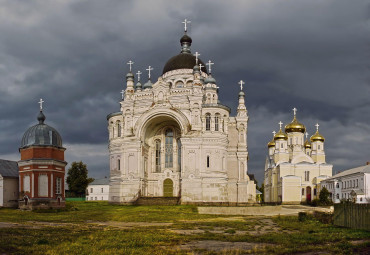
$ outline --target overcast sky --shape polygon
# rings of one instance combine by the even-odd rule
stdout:
[[[266,144],[272,137],[271,131],[278,130],[278,122],[289,123],[292,119],[292,107],[298,108],[298,120],[305,124],[311,136],[316,122],[320,123],[320,132],[325,136],[327,162],[334,165],[334,172],[361,165],[370,160],[370,8],[369,1],[355,0],[324,0],[193,1],[108,1],[76,0],[42,1],[0,0],[0,159],[19,160],[20,156],[18,150],[23,135],[27,128],[37,123],[36,118],[39,109],[38,100],[43,97],[46,123],[56,128],[62,136],[68,162],[81,160],[88,165],[89,173],[92,177],[99,178],[109,175],[107,143],[108,139],[106,115],[119,110],[120,91],[125,88],[124,83],[129,59],[134,61],[133,71],[143,71],[150,65],[154,68],[154,82],[162,72],[163,66],[169,58],[180,52],[179,38],[184,34],[182,21],[186,18],[192,21],[188,33],[193,38],[192,52],[199,51],[203,61],[213,60],[212,73],[218,84],[221,102],[231,107],[234,116],[236,107],[239,87],[237,83],[241,79],[245,81],[246,103],[250,118],[248,129],[248,145],[250,156],[247,172],[255,174],[260,184],[263,179],[264,165],[267,152]]]

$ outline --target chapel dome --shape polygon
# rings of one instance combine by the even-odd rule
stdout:
[[[325,139],[317,130],[316,133],[310,138],[311,142],[319,141],[324,142],[325,140]]]
[[[304,147],[307,149],[311,149],[311,144],[307,139],[304,144]]]
[[[285,127],[285,131],[286,133],[297,132],[305,133],[306,131],[306,130],[305,126],[296,119],[296,117],[295,115],[291,123],[287,124]]]
[[[275,147],[276,144],[275,143],[274,139],[273,139],[267,144],[268,148],[273,147]]]
[[[193,68],[196,64],[196,57],[192,54],[191,53],[190,48],[192,41],[191,37],[189,36],[185,33],[180,40],[181,45],[182,49],[180,54],[174,56],[168,60],[163,69],[162,75],[163,74],[167,72],[179,69],[193,69]],[[198,58],[198,64],[202,65],[201,71],[207,73],[208,73],[204,63],[202,60]]]
[[[275,142],[277,140],[287,140],[288,138],[288,136],[280,129],[278,133],[275,134],[274,138]]]
[[[39,121],[39,124],[33,126],[28,129],[24,134],[21,143],[21,148],[24,148],[30,146],[49,146],[62,147],[62,139],[60,135],[57,131],[57,130],[50,126],[44,123],[44,122],[46,118],[42,111],[38,114],[37,120]]]

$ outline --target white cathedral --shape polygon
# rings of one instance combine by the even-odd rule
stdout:
[[[238,205],[255,202],[256,185],[247,174],[247,164],[248,160],[247,139],[248,115],[244,100],[245,95],[242,89],[243,82],[240,80],[241,90],[238,97],[237,117],[230,116],[230,108],[220,103],[218,84],[211,74],[211,61],[208,62],[208,71],[198,54],[192,55],[190,48],[192,40],[187,34],[185,21],[185,33],[181,39],[181,53],[169,59],[163,69],[163,74],[152,84],[150,73],[152,69],[149,65],[148,79],[143,85],[140,81],[140,70],[137,74],[137,83],[132,72],[132,61],[129,62],[130,70],[126,77],[126,88],[123,92],[119,111],[107,115],[109,136],[110,172],[110,184],[109,201],[113,203],[132,204],[140,198],[169,197],[176,197],[181,204],[201,204]]]
[[[276,203],[295,204],[303,202],[309,202],[313,199],[318,197],[320,189],[320,182],[332,176],[332,169],[333,165],[326,163],[324,144],[325,138],[319,133],[318,129],[319,125],[316,123],[316,133],[310,137],[310,141],[307,140],[308,134],[304,125],[297,120],[296,113],[297,109],[293,108],[294,116],[292,122],[286,125],[283,132],[282,127],[283,123],[279,122],[280,128],[279,132],[273,132],[273,138],[268,144],[268,155],[266,159],[264,178],[264,201],[268,203]],[[306,141],[303,140],[306,133]]]

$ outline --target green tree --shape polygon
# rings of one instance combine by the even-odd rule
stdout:
[[[84,196],[87,187],[90,182],[94,181],[94,179],[92,178],[88,178],[88,170],[86,164],[85,164],[81,161],[79,162],[72,162],[71,166],[68,170],[67,177],[67,181],[66,179],[69,189],[70,195],[73,196]]]
[[[319,197],[320,204],[324,205],[328,205],[332,203],[331,202],[329,198],[330,194],[328,190],[327,190],[324,186],[320,192]]]

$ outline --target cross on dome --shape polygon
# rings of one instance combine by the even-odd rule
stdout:
[[[206,65],[208,65],[209,72],[211,75],[211,66],[215,63],[210,62],[212,61],[210,59]]]
[[[200,55],[197,51],[194,55],[196,58],[196,65],[198,65],[198,58]]]
[[[124,99],[125,90],[123,90],[120,92],[122,96],[122,99]]]
[[[277,132],[275,131],[271,132],[273,133],[273,136],[275,136]]]
[[[138,83],[140,80],[140,76],[142,73],[143,72],[139,71],[136,73],[138,77]]]
[[[282,128],[283,123],[281,121],[278,123],[280,127],[280,131]]]
[[[317,132],[319,128],[319,124],[317,122],[316,125],[315,124],[316,127]]]
[[[40,105],[40,111],[42,111],[43,107],[42,105],[44,101],[43,101],[41,97],[39,102],[38,102]]]
[[[297,109],[295,107],[293,108],[294,116],[296,116]]]
[[[308,132],[305,133],[306,139],[307,139],[309,134],[308,133]]]
[[[243,89],[243,85],[246,83],[242,80],[241,80],[237,83],[241,85],[240,86],[241,92]]]
[[[199,66],[201,74],[202,72],[202,67],[204,67],[200,62]]]
[[[192,21],[188,21],[186,18],[182,23],[184,24],[184,31],[187,32],[187,24],[190,24],[191,22]]]
[[[132,66],[134,63],[134,62],[130,60],[127,64],[131,67],[129,67],[130,73],[132,70]]]
[[[146,69],[148,72],[148,77],[150,80],[151,76],[151,71],[154,69],[150,66],[149,65],[148,69]]]

